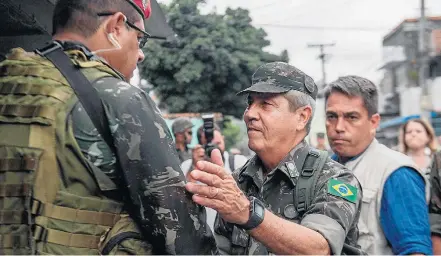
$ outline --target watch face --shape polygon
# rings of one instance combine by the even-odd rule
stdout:
[[[259,216],[259,217],[263,217],[264,215],[265,208],[261,205],[258,202],[254,201],[254,210],[255,214]]]

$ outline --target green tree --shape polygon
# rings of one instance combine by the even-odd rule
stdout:
[[[241,139],[241,131],[239,126],[235,125],[230,121],[226,121],[224,124],[224,127],[222,131],[223,134],[225,139],[225,149],[228,150],[229,150],[237,144]]]
[[[220,112],[238,117],[242,115],[245,105],[245,100],[237,97],[236,93],[250,85],[253,72],[263,63],[273,61],[288,61],[288,53],[285,51],[279,56],[265,52],[263,48],[269,45],[269,41],[265,39],[267,35],[264,30],[252,26],[248,10],[242,9],[227,9],[224,15],[214,13],[202,14],[197,7],[205,1],[199,0],[175,0],[164,8],[170,25],[177,34],[177,41],[167,41],[151,40],[146,47],[145,51],[146,59],[140,67],[142,77],[147,79],[154,87],[162,101],[167,105],[170,112]]]

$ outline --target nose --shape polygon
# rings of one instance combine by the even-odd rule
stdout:
[[[251,104],[245,109],[243,117],[246,124],[247,123],[251,121],[256,120],[258,119],[258,115],[257,110],[255,106],[255,104]]]
[[[140,48],[138,51],[138,63],[140,63],[144,61],[145,57],[144,53]]]
[[[345,127],[344,122],[345,122],[344,119],[339,117],[337,120],[335,128],[336,132],[340,133],[343,132],[344,132],[344,125]]]

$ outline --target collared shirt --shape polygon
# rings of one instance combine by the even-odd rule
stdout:
[[[258,156],[254,156],[244,167],[233,174],[239,186],[247,196],[254,196],[258,198],[266,205],[266,209],[283,219],[297,223],[320,233],[328,242],[333,254],[341,254],[344,243],[348,247],[354,247],[358,238],[358,230],[356,226],[361,206],[362,192],[358,180],[343,166],[329,159],[326,162],[318,177],[310,205],[300,217],[294,204],[295,190],[304,162],[300,156],[309,150],[309,146],[304,141],[292,149],[275,169],[265,176],[263,164]],[[251,237],[248,233],[234,225],[225,222],[221,219],[217,218],[215,226],[216,240],[221,252],[227,254],[240,254],[263,255],[271,253],[262,243]],[[356,198],[355,202],[348,201],[341,197],[335,196],[329,193],[329,184],[332,178],[341,182],[355,187],[354,193]]]
[[[416,253],[420,253],[428,255],[432,255],[432,245],[430,235],[429,217],[425,197],[425,183],[423,178],[414,170],[408,167],[402,167],[398,169],[387,179],[383,189],[383,195],[381,203],[380,216],[379,216],[383,232],[391,247],[394,254],[401,255]],[[342,160],[334,154],[331,158],[337,161]],[[357,158],[357,156],[346,160],[346,162]]]

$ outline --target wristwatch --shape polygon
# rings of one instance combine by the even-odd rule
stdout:
[[[250,230],[255,228],[260,225],[263,221],[264,220],[265,208],[264,204],[258,199],[252,196],[249,198],[250,202],[250,213],[248,221],[244,224],[242,225],[238,225],[238,227],[246,230]]]

